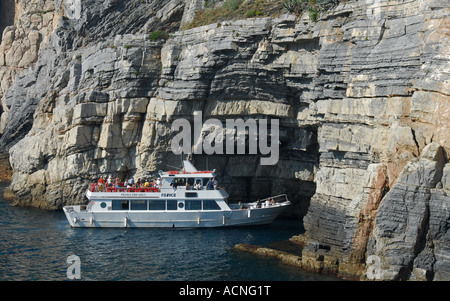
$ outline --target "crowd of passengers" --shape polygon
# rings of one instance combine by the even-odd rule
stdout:
[[[122,180],[118,177],[114,178],[114,179],[110,176],[106,179],[102,177],[98,180],[98,185],[99,189],[106,187],[106,188],[110,187],[119,188],[138,188],[159,187],[160,185],[161,180],[160,178],[154,179],[153,180],[144,178],[143,179],[139,178],[136,182],[133,176],[128,180]]]
[[[97,187],[98,191],[102,191],[106,188],[112,187],[117,188],[143,188],[154,187],[159,188],[161,183],[161,178],[156,178],[152,180],[144,178],[143,179],[139,178],[136,182],[132,176],[129,180],[122,181],[118,176],[113,180],[111,176],[106,179],[102,177],[98,180]],[[201,180],[198,180],[194,183],[190,183],[186,180],[186,190],[199,190],[203,189],[202,182]],[[218,181],[214,178],[210,179],[206,185],[206,190],[213,190],[218,189]],[[169,184],[175,191],[177,188],[180,184],[179,180],[175,179]]]

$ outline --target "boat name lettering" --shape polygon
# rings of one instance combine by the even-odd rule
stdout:
[[[176,197],[176,193],[163,193],[162,192],[161,197]]]
[[[128,196],[126,197],[135,196],[142,196],[142,194],[136,193],[122,193],[119,195],[124,196]]]

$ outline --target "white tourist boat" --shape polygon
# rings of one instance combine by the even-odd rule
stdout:
[[[161,179],[159,186],[132,188],[124,188],[106,187],[101,184],[91,184],[85,193],[90,202],[86,205],[78,205],[64,206],[63,210],[71,227],[179,227],[213,227],[258,225],[271,223],[290,203],[286,195],[281,195],[270,197],[259,202],[230,204],[227,203],[228,193],[221,187],[212,188],[207,186],[215,176],[214,171],[198,171],[189,161],[184,161],[184,170],[180,171],[159,172]],[[178,186],[174,188],[172,183],[178,182]]]

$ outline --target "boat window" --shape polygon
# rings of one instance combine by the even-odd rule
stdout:
[[[201,201],[199,200],[185,200],[185,210],[201,210]]]
[[[107,206],[106,202],[102,202],[100,205],[101,208],[106,208]]]
[[[197,192],[186,192],[185,195],[185,197],[197,197]]]
[[[129,208],[129,201],[127,200],[113,200],[112,203],[112,210],[128,210]]]
[[[131,210],[147,210],[147,201],[145,200],[135,200],[131,201]]]
[[[167,210],[177,210],[177,200],[167,200]]]
[[[165,210],[165,200],[149,200],[149,210]]]
[[[217,204],[215,200],[203,200],[203,210],[219,210],[221,209],[219,205]]]

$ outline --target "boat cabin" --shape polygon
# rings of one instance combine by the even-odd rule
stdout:
[[[229,209],[225,202],[222,200],[206,200],[166,199],[127,199],[123,199],[111,200],[105,199],[92,201],[86,208],[89,211],[163,211],[200,211],[221,210],[225,210]]]

